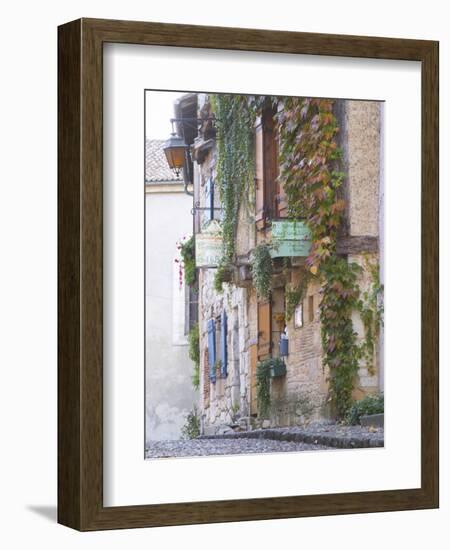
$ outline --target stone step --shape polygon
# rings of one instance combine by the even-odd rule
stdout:
[[[379,434],[351,435],[347,436],[335,433],[326,433],[305,431],[299,430],[293,431],[277,429],[263,429],[257,430],[236,432],[217,435],[203,435],[197,439],[222,439],[257,438],[306,443],[338,448],[357,448],[384,447],[384,438],[379,437]]]

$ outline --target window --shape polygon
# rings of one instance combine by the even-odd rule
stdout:
[[[205,185],[205,220],[209,222],[214,219],[214,179],[208,178]]]
[[[221,338],[220,342],[221,352],[221,377],[225,378],[227,375],[227,363],[228,359],[227,346],[227,315],[225,310],[223,310],[221,316]]]
[[[257,229],[264,229],[266,220],[282,218],[287,216],[287,202],[283,187],[278,180],[279,171],[278,148],[278,134],[275,119],[275,112],[271,106],[264,109],[255,129],[255,165],[256,171],[255,175],[256,189],[256,219]]]
[[[295,307],[294,316],[294,327],[297,328],[302,328],[303,326],[303,303],[301,302]]]
[[[198,312],[198,293],[199,295],[198,286],[198,282],[196,282],[192,285],[188,286],[188,331],[189,333],[198,322],[199,315]]]
[[[215,320],[210,318],[207,323],[208,345],[208,356],[209,374],[209,378],[214,384],[216,380],[216,347]]]
[[[228,353],[228,348],[227,337],[228,333],[227,320],[227,315],[224,309],[217,320],[213,319],[208,320],[207,326],[208,338],[208,354],[209,378],[214,384],[216,381],[216,372],[218,359],[217,354],[217,349],[220,349],[220,377],[224,379],[227,375]]]

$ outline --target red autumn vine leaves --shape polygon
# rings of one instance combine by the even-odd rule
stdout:
[[[345,202],[338,192],[345,175],[337,170],[337,162],[342,156],[336,140],[339,129],[333,109],[334,100],[307,98],[289,98],[280,98],[276,117],[280,135],[280,178],[283,183],[288,200],[290,215],[295,218],[304,219],[310,229],[312,236],[312,247],[306,262],[313,274],[317,273],[321,263],[335,252],[337,232],[345,207]]]

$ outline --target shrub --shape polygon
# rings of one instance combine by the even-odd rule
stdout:
[[[257,364],[256,375],[256,387],[257,393],[258,413],[263,418],[267,417],[270,413],[271,405],[270,384],[271,367],[276,366],[285,365],[281,358],[277,357],[274,358],[270,357]]]
[[[186,420],[184,425],[181,431],[181,435],[183,439],[194,439],[200,435],[200,417],[198,413],[197,408],[194,406],[192,410],[186,415]]]
[[[188,342],[189,346],[188,351],[189,358],[193,361],[194,365],[194,369],[192,377],[192,384],[194,389],[198,390],[200,383],[200,353],[199,330],[199,326],[197,322],[191,329],[188,336]]]
[[[258,363],[256,371],[256,382],[258,414],[262,417],[266,417],[269,412],[271,403],[270,392],[270,371],[272,359],[270,358]]]
[[[362,399],[353,403],[353,404],[348,411],[345,418],[346,423],[352,425],[360,424],[360,417],[365,415],[378,414],[384,413],[384,397],[382,393],[381,394],[367,395]]]
[[[193,285],[196,280],[195,250],[195,241],[194,236],[192,236],[184,242],[180,243],[179,248],[183,263],[184,271],[184,278],[186,285]]]
[[[273,262],[270,253],[270,246],[264,243],[255,247],[251,255],[251,268],[253,283],[259,297],[264,299],[268,299],[270,295],[273,270]]]

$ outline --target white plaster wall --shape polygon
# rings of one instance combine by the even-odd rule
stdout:
[[[176,280],[178,267],[174,260],[177,255],[176,243],[183,237],[192,234],[192,198],[183,193],[150,193],[146,195],[146,288],[145,292],[146,308],[146,441],[166,439],[178,439],[187,414],[198,400],[197,393],[192,387],[191,378],[193,370],[193,365],[188,356],[187,340],[183,332],[185,311],[183,306],[184,286],[180,287]]]

